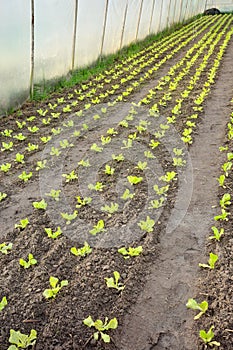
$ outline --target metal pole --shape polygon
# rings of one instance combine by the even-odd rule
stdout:
[[[138,25],[137,26],[136,36],[135,40],[137,41],[138,37],[139,28],[141,20],[142,10],[144,0],[141,0],[141,3],[139,13]]]
[[[74,17],[74,21],[73,38],[72,55],[72,60],[71,69],[73,72],[74,68],[75,58],[76,42],[76,38],[77,24],[78,7],[78,0],[75,0],[75,6]]]
[[[151,29],[152,21],[154,13],[155,5],[155,0],[153,0],[153,4],[151,16],[150,20],[149,33],[150,34],[151,33]]]
[[[31,64],[30,81],[30,97],[32,98],[34,90],[34,38],[35,40],[34,32],[35,28],[34,27],[34,0],[31,0]]]
[[[102,58],[103,52],[103,48],[105,36],[106,28],[107,19],[108,11],[109,0],[106,0],[105,13],[103,28],[103,32],[101,46],[100,54],[100,58]]]
[[[122,29],[121,38],[120,45],[120,49],[122,49],[123,40],[125,27],[127,15],[128,7],[128,1],[127,1],[125,10],[124,15],[123,25]]]

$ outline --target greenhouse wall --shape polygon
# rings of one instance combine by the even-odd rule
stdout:
[[[22,102],[29,96],[34,84],[64,76],[73,70],[91,64],[100,57],[117,51],[130,43],[143,39],[150,34],[157,33],[174,24],[185,20],[199,13],[203,12],[206,6],[206,1],[199,0],[73,0],[9,0],[0,2],[0,48],[1,52],[0,59],[0,114],[10,107],[16,106]],[[208,1],[208,5],[215,5],[216,1]]]
[[[218,9],[222,12],[233,12],[233,0],[207,0],[205,8],[207,9],[212,8],[216,8]]]

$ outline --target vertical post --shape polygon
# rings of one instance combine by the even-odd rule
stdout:
[[[106,0],[105,12],[104,21],[103,28],[103,32],[101,46],[100,54],[100,58],[102,58],[103,52],[104,38],[105,40],[106,25],[107,21],[108,11],[109,0]]]
[[[169,23],[170,11],[171,4],[171,0],[169,0],[168,14],[167,17],[167,29],[169,27]]]
[[[155,5],[155,0],[153,0],[152,12],[151,15],[149,29],[149,34],[151,34],[151,29],[152,21],[154,13]]]
[[[186,20],[187,11],[188,5],[189,0],[187,0],[186,5],[184,16],[184,20]]]
[[[136,36],[135,40],[137,41],[138,37],[139,28],[141,20],[142,10],[144,0],[141,0],[141,3],[139,13],[139,17],[137,27]]]
[[[160,15],[159,19],[158,32],[162,31],[161,30],[161,21],[162,15],[163,5],[163,1],[165,0],[161,0]]]
[[[123,40],[125,27],[127,15],[128,7],[128,1],[127,1],[125,10],[124,15],[123,24],[121,36],[120,47],[121,50],[122,48]]]
[[[183,5],[183,0],[181,0],[180,5],[179,17],[178,21],[180,24],[181,20],[181,16]]]
[[[77,24],[78,8],[78,0],[75,0],[75,4],[74,19],[73,37],[72,53],[72,57],[71,70],[72,71],[74,70],[75,56],[76,44],[76,40]]]
[[[35,40],[34,33],[34,29],[35,31],[34,24],[34,0],[31,0],[31,64],[30,81],[30,97],[32,98],[34,90],[34,38]]]

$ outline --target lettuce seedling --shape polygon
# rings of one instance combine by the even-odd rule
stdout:
[[[25,259],[20,258],[19,263],[20,265],[26,269],[27,269],[31,266],[37,264],[37,260],[34,258],[33,254],[30,253],[28,256],[28,261],[23,260]]]
[[[48,196],[52,197],[55,201],[59,201],[59,197],[61,192],[61,190],[57,190],[51,189],[50,193],[46,193],[46,196]]]
[[[125,145],[120,148],[122,149],[127,149],[132,147],[132,142],[134,142],[130,139],[126,139],[128,140],[124,140],[121,142]]]
[[[8,303],[7,300],[6,296],[4,296],[1,301],[0,304],[0,312],[6,307]]]
[[[213,226],[212,225],[212,230],[214,234],[213,236],[209,236],[208,238],[211,239],[216,239],[214,240],[220,241],[221,236],[224,234],[224,230],[222,227],[219,231],[217,227]]]
[[[65,139],[61,141],[60,140],[60,144],[61,148],[65,149],[66,148],[74,147],[75,146],[71,143],[68,143],[70,142],[66,139]]]
[[[105,332],[110,329],[116,329],[118,326],[118,322],[116,318],[111,319],[108,323],[108,317],[105,318],[105,322],[104,323],[100,320],[98,318],[95,322],[93,321],[91,316],[89,316],[89,317],[83,320],[83,322],[86,326],[91,327],[93,327],[98,331],[93,334],[94,339],[97,340],[99,339],[99,335],[105,343],[109,343],[111,340],[110,336],[107,334]]]
[[[229,176],[229,172],[232,168],[233,163],[231,162],[227,162],[223,164],[222,167],[223,171],[225,172],[225,176],[228,177]]]
[[[11,168],[11,164],[9,163],[4,163],[6,164],[2,164],[0,167],[0,170],[3,172],[7,173],[10,169]]]
[[[56,129],[57,128],[52,128],[51,130],[53,134],[54,136],[55,134],[55,136],[60,134],[62,130],[63,129],[59,127]]]
[[[186,161],[179,157],[178,158],[174,157],[173,158],[173,165],[177,167],[182,166],[184,166],[186,163]]]
[[[46,168],[47,160],[42,160],[44,161],[37,161],[37,164],[36,171],[38,171]]]
[[[220,221],[218,220],[223,221],[227,221],[229,220],[228,217],[230,214],[228,211],[227,213],[225,209],[221,209],[221,213],[222,212],[220,215],[216,215],[214,218],[215,221]]]
[[[167,173],[159,178],[160,181],[169,182],[173,180],[176,180],[176,177],[177,173],[173,171],[169,172],[170,171],[166,172]]]
[[[99,220],[97,224],[93,226],[93,229],[89,231],[90,234],[95,235],[102,232],[106,231],[104,227],[105,227],[105,224],[103,220],[101,220],[103,219]]]
[[[220,343],[216,341],[212,341],[213,337],[214,339],[214,334],[213,330],[214,326],[211,326],[208,332],[207,332],[204,330],[200,330],[199,335],[201,339],[202,339],[205,344],[207,344],[212,347],[213,346],[218,346],[219,348],[220,344]]]
[[[136,168],[138,168],[138,169],[143,171],[147,169],[147,162],[145,162],[139,161],[137,164]]]
[[[227,187],[225,185],[224,187],[225,177],[226,179],[225,175],[221,174],[223,175],[219,175],[221,176],[217,179],[219,183],[219,186],[225,188]]]
[[[31,172],[28,173],[28,174],[24,171],[17,177],[20,179],[25,182],[26,182],[32,177],[33,173]]]
[[[36,126],[30,127],[29,125],[28,129],[31,133],[35,133],[40,129]]]
[[[221,197],[220,204],[221,208],[226,209],[228,205],[229,206],[231,203],[231,195],[229,193],[225,193],[222,198]]]
[[[10,335],[9,342],[15,345],[10,345],[12,346],[8,347],[8,350],[12,350],[25,349],[29,347],[30,346],[34,346],[36,342],[37,337],[37,333],[36,330],[32,329],[30,333],[30,335],[23,334],[19,331],[16,331],[12,329],[10,331]]]
[[[125,287],[125,286],[121,284],[123,283],[119,283],[120,275],[118,271],[114,271],[113,274],[114,277],[106,278],[105,277],[106,284],[108,288],[114,288],[118,290],[119,291],[123,290]]]
[[[9,129],[5,129],[4,131],[1,131],[1,135],[7,137],[12,137],[13,130]]]
[[[194,320],[196,320],[200,318],[208,309],[208,302],[206,301],[202,301],[204,302],[199,303],[194,299],[190,298],[186,304],[186,307],[191,309],[193,310],[197,310],[201,311],[194,317]]]
[[[173,153],[177,156],[182,156],[183,154],[183,149],[173,148]]]
[[[28,226],[29,222],[28,218],[27,218],[20,220],[20,224],[15,224],[15,228],[20,228],[18,229],[22,230],[24,229]]]
[[[124,158],[123,154],[119,154],[119,155],[112,154],[112,159],[118,161],[116,162],[124,161],[125,158]]]
[[[131,257],[134,256],[138,256],[142,253],[143,249],[142,246],[139,246],[135,248],[129,247],[128,250],[124,247],[123,247],[119,249],[118,248],[118,253],[122,254],[124,257],[124,259],[128,259],[131,255]]]
[[[52,229],[50,228],[44,228],[44,229],[46,233],[49,238],[55,239],[61,235],[62,233],[62,231],[59,225],[54,233],[53,231],[52,233]]]
[[[114,136],[112,135],[117,135],[118,133],[114,128],[110,128],[107,130],[107,134],[111,135]]]
[[[102,192],[104,187],[106,187],[100,182],[96,182],[96,183],[95,185],[91,184],[88,184],[88,188],[91,190],[99,191]]]
[[[113,175],[115,171],[115,169],[110,166],[111,165],[106,164],[105,169],[105,174],[109,175]]]
[[[110,136],[104,137],[102,134],[101,139],[101,141],[103,146],[110,143],[111,141],[111,137]]]
[[[61,153],[62,152],[58,149],[60,148],[55,148],[54,145],[51,149],[50,154],[52,156],[57,156],[58,157]]]
[[[106,204],[106,205],[101,207],[101,210],[110,214],[110,215],[118,211],[119,205],[116,203],[111,203],[111,205],[110,206]]]
[[[129,189],[126,189],[122,196],[121,195],[121,199],[126,200],[131,199],[136,195],[134,193],[130,193]]]
[[[48,112],[47,108],[45,111],[40,108],[40,109],[37,110],[38,114],[41,116],[45,116]]]
[[[83,247],[82,247],[78,249],[76,247],[72,247],[70,250],[73,255],[78,256],[85,257],[85,256],[90,254],[92,251],[92,249],[87,242],[85,242]]]
[[[67,183],[74,180],[78,179],[78,175],[76,173],[75,175],[75,170],[73,170],[68,174],[62,174],[63,177],[67,179],[66,180]]]
[[[168,192],[170,186],[168,185],[164,186],[159,188],[159,187],[158,185],[154,185],[154,188],[153,186],[155,193],[156,191],[156,194],[160,196],[161,195],[166,195],[166,192]]]
[[[149,203],[152,205],[148,208],[151,209],[158,209],[163,206],[165,199],[166,198],[162,197],[158,200],[153,200]]]
[[[83,199],[79,196],[76,197],[78,204],[77,203],[76,208],[81,208],[83,206],[90,204],[92,202],[92,198],[90,197],[84,197]]]
[[[11,243],[7,244],[4,242],[5,243],[1,243],[0,246],[0,251],[1,253],[6,255],[8,254],[11,249],[12,251],[13,244]]]
[[[158,141],[156,141],[152,139],[150,142],[149,146],[153,149],[157,148],[159,146],[160,142]]]
[[[49,289],[45,289],[43,293],[43,296],[47,299],[51,298],[55,298],[56,297],[58,293],[63,287],[68,285],[68,280],[62,280],[59,284],[59,279],[55,277],[52,276],[51,275],[49,280],[51,288]]]
[[[22,133],[20,133],[12,137],[14,138],[18,140],[18,141],[22,141],[26,139],[28,137],[24,136]]]
[[[144,151],[144,154],[146,158],[151,159],[155,158],[155,157],[151,151],[149,149],[148,151]]]
[[[4,148],[1,148],[2,153],[4,151],[13,151],[13,142],[5,143],[7,142],[2,142],[2,147]]]
[[[76,210],[72,213],[74,214],[62,213],[61,214],[62,218],[66,220],[66,224],[68,225],[72,223],[70,222],[75,219],[77,217],[78,213],[78,211]]]
[[[218,255],[214,254],[215,253],[210,253],[209,255],[209,259],[208,261],[209,265],[207,264],[203,264],[199,263],[199,267],[207,268],[212,269],[216,268],[215,267],[215,263],[216,263],[218,259]]]
[[[4,200],[6,197],[7,199],[7,194],[5,193],[0,192],[0,202]]]
[[[45,136],[41,137],[40,136],[40,140],[45,144],[48,143],[51,139],[53,137],[49,136],[47,137]]]
[[[90,165],[88,158],[86,161],[82,159],[82,161],[81,159],[78,163],[78,165],[80,165],[84,167],[89,167]]]
[[[28,143],[28,147],[27,145],[26,150],[30,152],[38,149],[40,147],[38,145],[34,144]]]
[[[47,206],[47,204],[43,198],[41,201],[37,202],[33,202],[33,207],[36,209],[42,210],[46,210]]]
[[[26,125],[26,122],[25,121],[21,122],[20,123],[17,119],[16,121],[17,126],[20,130],[21,129]]]
[[[153,228],[155,224],[155,221],[148,216],[147,215],[146,221],[140,221],[138,224],[138,225],[141,229],[142,230],[148,232],[148,233],[153,232]]]
[[[127,178],[129,182],[131,185],[135,185],[139,183],[143,180],[143,177],[131,176],[127,176]]]
[[[103,150],[103,148],[98,146],[96,143],[93,143],[90,149],[93,151],[101,153]]]

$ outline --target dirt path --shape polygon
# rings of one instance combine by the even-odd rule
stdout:
[[[216,175],[219,171],[220,157],[218,147],[223,143],[226,125],[229,117],[229,108],[227,107],[232,96],[233,83],[232,74],[233,41],[231,42],[223,61],[218,80],[205,107],[205,116],[199,129],[199,133],[195,138],[195,142],[190,151],[193,169],[193,187],[192,198],[186,214],[183,220],[173,232],[168,229],[161,234],[160,246],[161,250],[150,271],[143,291],[140,295],[135,306],[130,311],[125,319],[119,349],[126,350],[160,350],[164,349],[180,350],[197,349],[196,336],[192,330],[192,317],[185,307],[188,298],[194,297],[196,289],[195,285],[199,272],[198,263],[203,259],[205,240],[210,228],[215,212],[212,206],[217,205],[217,188]],[[174,210],[183,210],[186,204],[185,193],[181,193],[179,204]]]

